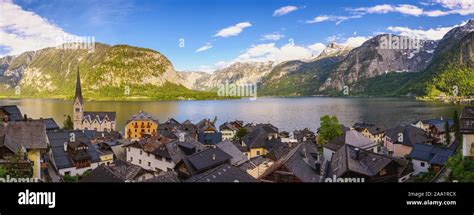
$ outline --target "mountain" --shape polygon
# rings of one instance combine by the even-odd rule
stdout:
[[[274,62],[236,62],[227,67],[223,69],[217,70],[210,74],[201,72],[186,74],[184,74],[189,72],[181,72],[180,74],[183,79],[183,83],[187,83],[184,85],[190,86],[196,90],[209,90],[214,89],[220,84],[232,83],[235,84],[256,84],[272,70]]]
[[[2,89],[0,95],[5,96],[13,93],[15,88],[20,87],[22,97],[46,97],[71,98],[74,94],[74,86],[77,70],[80,69],[83,91],[87,99],[108,100],[159,99],[192,99],[207,98],[212,95],[190,91],[182,85],[182,80],[173,67],[171,62],[163,55],[156,51],[148,49],[123,45],[110,46],[105,44],[96,43],[93,52],[86,49],[73,49],[47,48],[33,52],[27,52],[15,57],[3,57],[0,61]]]
[[[336,65],[334,70],[318,90],[323,91],[332,90],[341,91],[344,86],[351,86],[362,80],[393,72],[418,72],[424,70],[431,61],[432,55],[437,43],[436,41],[413,41],[418,42],[420,48],[414,48],[415,46],[405,37],[394,35],[383,34],[375,37],[367,41],[360,46],[354,49],[340,62]],[[389,44],[395,44],[395,41],[407,41],[396,46],[394,45],[390,46]]]
[[[334,43],[330,43],[321,53],[319,56],[310,61],[295,60],[291,61],[283,62],[275,66],[268,75],[264,76],[259,84],[259,89],[258,93],[261,95],[278,96],[291,96],[312,95],[319,94],[318,90],[322,81],[326,80],[330,73],[334,69],[334,65],[343,60],[352,48],[347,46]]]
[[[424,96],[434,97],[444,93],[450,95],[458,95],[462,96],[469,95],[474,95],[474,20],[471,20],[464,25],[453,29],[446,34],[439,42],[438,48],[434,52],[433,60],[429,66],[422,72],[408,82],[404,83],[400,89],[400,94],[409,93]]]
[[[200,90],[204,90],[205,88],[199,84],[198,80],[206,80],[210,78],[212,74],[208,73],[199,71],[184,71],[182,72],[178,72],[179,75],[182,80],[183,85],[189,89]]]
[[[329,44],[328,44],[324,50],[317,56],[316,60],[325,58],[330,57],[344,56],[348,54],[354,47],[351,47],[347,45],[343,44],[338,44],[333,42]]]

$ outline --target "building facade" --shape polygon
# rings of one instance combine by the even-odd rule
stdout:
[[[116,130],[116,121],[115,123],[116,113],[114,112],[84,112],[84,100],[82,94],[80,75],[79,70],[77,74],[76,84],[76,88],[75,97],[73,105],[73,120],[74,130],[85,130],[108,131],[112,131]]]

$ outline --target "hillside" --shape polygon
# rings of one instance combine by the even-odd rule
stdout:
[[[33,52],[27,52],[15,57],[7,57],[0,59],[0,74],[2,85],[0,96],[9,97],[57,98],[70,99],[74,94],[74,86],[77,70],[80,69],[84,95],[87,99],[100,100],[164,100],[187,99],[207,99],[215,97],[215,94],[204,92],[197,92],[190,90],[183,86],[180,76],[176,73],[170,61],[160,53],[153,50],[123,45],[112,46],[96,43],[94,51],[90,52],[84,49],[66,49],[48,48]],[[16,95],[15,91],[19,86],[21,90],[21,95]]]

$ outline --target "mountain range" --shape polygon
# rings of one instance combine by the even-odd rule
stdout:
[[[413,41],[403,36],[383,34],[371,38],[358,47],[350,47],[341,44],[331,43],[316,58],[278,62],[236,62],[225,68],[210,73],[195,71],[177,72],[170,61],[162,54],[153,50],[123,45],[112,46],[97,43],[94,52],[83,50],[67,50],[55,48],[48,48],[19,55],[0,58],[0,96],[12,95],[19,86],[22,95],[36,97],[52,97],[69,98],[73,95],[75,74],[79,68],[83,82],[83,86],[86,97],[99,100],[132,99],[212,99],[216,97],[214,92],[219,84],[231,83],[240,84],[258,84],[258,96],[300,96],[323,95],[344,95],[344,89],[350,90],[348,95],[359,96],[436,96],[442,93],[451,94],[456,92],[460,95],[474,95],[474,57],[473,52],[474,38],[474,20],[470,20],[464,25],[454,28],[439,41],[423,40],[415,40],[417,46],[410,46]],[[124,93],[124,89],[129,89],[129,94]]]

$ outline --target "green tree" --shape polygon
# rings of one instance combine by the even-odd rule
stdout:
[[[5,167],[1,166],[0,167],[0,178],[5,178],[7,175],[7,169]]]
[[[78,177],[76,176],[67,175],[63,176],[63,181],[67,183],[73,183],[78,181]]]
[[[343,134],[342,128],[341,127],[336,116],[332,116],[326,115],[320,118],[321,125],[319,130],[318,139],[318,143],[320,144],[324,144],[333,139]]]
[[[448,120],[446,120],[445,123],[444,128],[445,126],[445,144],[448,145],[451,143],[450,129]]]
[[[459,115],[457,110],[454,110],[453,115],[453,127],[455,134],[455,140],[460,141],[458,142],[462,142],[462,136],[460,132],[460,126]]]
[[[66,119],[63,123],[63,129],[66,130],[71,130],[75,129],[72,127],[74,127],[72,119],[70,115],[67,115]]]
[[[456,180],[460,182],[474,182],[474,159],[470,158],[463,158],[462,154],[461,153],[457,153],[457,154],[449,158],[447,166],[452,170],[452,174],[453,180]]]
[[[234,138],[235,140],[239,140],[239,141],[248,133],[247,129],[243,128],[240,128],[236,133]]]
[[[23,152],[20,148],[16,153],[10,156],[9,156],[5,159],[8,164],[4,167],[6,174],[10,176],[10,177],[19,178],[28,178],[33,176],[33,169],[32,164],[30,165],[26,164],[27,160],[25,152]],[[23,168],[26,167],[28,168]]]

